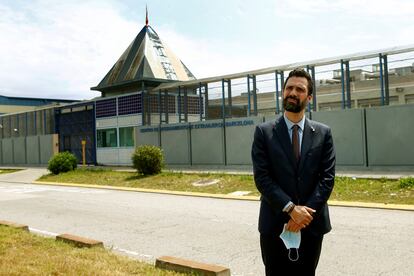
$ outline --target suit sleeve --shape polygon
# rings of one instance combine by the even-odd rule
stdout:
[[[273,210],[277,211],[281,211],[285,206],[291,199],[280,187],[272,177],[270,172],[271,166],[269,158],[269,154],[264,137],[264,135],[262,130],[258,125],[255,130],[254,139],[251,152],[253,165],[254,178],[256,186],[265,201],[270,204]]]
[[[326,204],[329,198],[334,187],[335,173],[335,151],[332,136],[329,127],[326,133],[323,146],[322,157],[321,163],[318,176],[318,181],[314,191],[311,196],[308,200],[305,205],[314,209],[318,211]]]

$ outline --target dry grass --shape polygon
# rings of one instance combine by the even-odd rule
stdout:
[[[0,174],[12,173],[14,172],[21,171],[18,169],[0,169]]]
[[[250,191],[250,195],[259,195],[254,183],[253,176],[249,175],[242,175],[197,173],[176,173],[164,172],[158,175],[150,176],[146,177],[140,176],[133,172],[126,172],[114,171],[103,169],[79,169],[79,170],[57,175],[49,175],[41,177],[39,181],[46,181],[55,182],[103,185],[154,189],[178,191],[199,192],[203,193],[226,194],[238,191]],[[382,179],[355,179],[347,177],[337,177],[335,183],[335,187],[330,199],[335,200],[383,203],[410,204],[414,204],[414,187],[409,185],[401,188],[398,180]],[[191,184],[200,180],[208,180],[218,179],[218,183],[210,186],[200,187],[195,187]]]
[[[109,275],[157,275],[161,276],[172,275],[185,275],[178,273],[157,269],[151,265],[139,262],[123,256],[116,255],[102,248],[85,249],[77,248],[65,243],[55,241],[54,239],[37,236],[24,231],[18,230],[8,227],[0,226],[0,275]]]
[[[347,177],[337,177],[336,179],[335,188],[331,197],[331,199],[347,201],[372,202],[395,204],[414,204],[414,187],[400,188],[400,180],[392,180],[384,178],[380,179],[355,179]]]
[[[226,194],[243,189],[243,190],[251,191],[251,195],[260,195],[255,187],[252,176],[246,175],[214,174],[204,173],[194,174],[164,172],[160,174],[151,176],[141,176],[133,172],[114,171],[103,169],[78,169],[78,170],[56,175],[47,175],[40,178],[39,181],[45,181],[69,183],[83,183],[99,185],[155,189],[177,191],[200,192],[205,193]],[[219,180],[219,182],[213,185],[200,187],[193,186],[192,183],[201,180],[209,180]]]

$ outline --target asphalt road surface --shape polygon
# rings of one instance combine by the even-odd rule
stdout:
[[[153,261],[158,256],[169,255],[229,267],[233,275],[264,275],[260,252],[257,228],[258,202],[193,197],[93,189],[50,186],[0,182],[0,220],[7,220],[29,225],[32,229],[55,233],[69,233],[104,241],[105,245],[127,253],[132,256],[147,261]],[[334,229],[325,238],[317,275],[414,275],[414,212],[357,208],[331,207],[331,217]]]

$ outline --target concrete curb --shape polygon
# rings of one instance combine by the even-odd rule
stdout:
[[[328,204],[331,206],[350,207],[365,208],[384,209],[391,210],[410,211],[414,211],[414,205],[400,204],[395,204],[375,203],[357,202],[347,201],[328,201]]]
[[[29,228],[28,225],[20,224],[12,222],[1,220],[0,219],[0,224],[1,226],[5,226],[18,229],[29,232]]]
[[[198,275],[215,276],[230,276],[230,269],[228,268],[216,265],[202,263],[190,260],[181,259],[176,257],[168,256],[163,256],[156,259],[155,267],[157,268],[175,271],[180,272],[190,273]],[[87,248],[99,247],[104,248],[104,245],[102,241],[95,240],[66,233],[66,234],[55,235],[55,241],[62,241],[73,245],[74,246],[82,248],[86,247]],[[34,234],[33,232],[29,231],[29,226],[13,222],[8,221],[0,220],[0,226],[5,226],[14,228]]]
[[[112,190],[127,191],[149,193],[166,194],[184,196],[203,197],[207,198],[226,199],[239,200],[256,201],[260,201],[260,196],[238,196],[222,194],[215,194],[192,192],[171,191],[167,190],[146,189],[142,188],[121,187],[115,186],[105,186],[90,184],[59,183],[55,182],[33,181],[34,184],[48,185],[59,186],[78,187],[91,188]],[[365,208],[384,209],[391,210],[414,211],[414,205],[398,204],[372,203],[363,202],[341,201],[331,200],[327,202],[331,206]]]
[[[85,247],[89,248],[96,247],[103,247],[103,242],[87,238],[65,233],[65,234],[56,235],[55,238],[56,241],[61,241],[72,244],[73,245],[77,247]],[[18,229],[35,234],[37,233],[35,233],[31,232],[28,225],[21,224],[13,222],[8,221],[0,220],[0,226],[5,226],[13,228]]]
[[[177,272],[190,273],[195,273],[196,275],[215,276],[230,276],[230,269],[220,266],[210,264],[206,264],[184,259],[168,256],[163,256],[156,259],[155,267],[168,270],[172,270]]]
[[[84,247],[90,248],[95,247],[103,247],[103,243],[104,242],[91,239],[73,235],[65,233],[66,234],[57,235],[56,237],[56,241],[61,241],[75,245],[77,247],[83,248]]]

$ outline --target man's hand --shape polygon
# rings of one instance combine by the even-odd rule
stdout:
[[[294,222],[293,219],[290,219],[287,224],[286,226],[286,230],[293,232],[297,232],[301,230],[301,229],[300,225]]]
[[[310,207],[297,205],[293,209],[290,214],[291,219],[300,228],[299,230],[309,225],[313,219],[313,215],[316,211]],[[296,229],[298,228],[291,223],[292,229]],[[299,231],[297,230],[298,231],[293,231],[295,232]],[[289,227],[289,222],[288,225]]]

